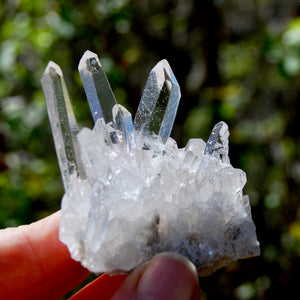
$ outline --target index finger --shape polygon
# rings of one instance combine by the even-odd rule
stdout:
[[[59,232],[60,212],[57,212],[42,220],[28,225],[0,230],[0,280],[1,284],[0,295],[0,299],[58,299],[74,288],[90,273],[77,262],[72,259],[67,248],[59,239]]]

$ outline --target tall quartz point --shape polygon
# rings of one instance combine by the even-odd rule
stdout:
[[[41,80],[42,85],[46,100],[47,108],[56,150],[61,173],[65,189],[68,189],[70,177],[73,173],[77,173],[81,178],[85,178],[85,173],[84,168],[81,162],[79,145],[77,140],[78,128],[66,86],[64,81],[63,74],[59,66],[53,62],[49,62]]]
[[[117,103],[111,88],[101,64],[99,59],[97,55],[91,51],[87,50],[82,57],[79,63],[78,68],[84,87],[87,98],[89,103],[93,118],[95,123],[100,118],[104,118],[105,122],[108,123],[113,121],[112,110]]]
[[[138,131],[145,135],[153,134],[160,136],[164,143],[166,142],[170,135],[177,111],[181,94],[179,85],[171,68],[168,62],[164,59],[155,66],[150,73],[134,120],[134,128]]]
[[[111,139],[113,143],[117,143],[121,142],[128,150],[132,149],[135,145],[133,130],[133,124],[131,114],[122,106],[117,104],[116,100],[106,76],[98,56],[94,53],[88,50],[84,54],[81,59],[78,67],[90,108],[95,124],[99,118],[103,118],[107,124],[111,122],[115,129],[119,131],[119,135],[116,131],[111,133]]]
[[[243,195],[243,188],[246,182],[246,176],[243,171],[232,167],[228,157],[228,127],[223,121],[214,127],[207,144],[201,139],[190,139],[185,148],[179,149],[175,141],[169,137],[175,117],[180,95],[179,86],[168,64],[165,60],[158,63],[150,73],[133,125],[130,113],[114,101],[109,90],[104,73],[95,55],[87,52],[80,64],[84,85],[95,122],[94,130],[83,128],[76,136],[77,128],[72,134],[75,125],[61,72],[56,65],[49,63],[42,80],[59,161],[68,188],[62,200],[62,212],[60,228],[60,238],[68,247],[73,258],[91,271],[98,273],[105,272],[130,271],[160,252],[171,251],[183,254],[195,264],[201,276],[207,275],[232,261],[258,255],[260,251],[252,218],[248,196]],[[76,176],[72,169],[80,169],[78,161],[78,151],[83,166],[85,177]],[[69,147],[71,155],[67,157]]]

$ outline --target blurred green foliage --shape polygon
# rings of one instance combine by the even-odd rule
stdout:
[[[182,98],[175,126],[172,134],[182,147],[190,137],[207,138],[214,124],[220,120],[226,121],[231,129],[230,148],[232,164],[246,171],[248,178],[245,193],[249,194],[262,252],[260,257],[234,263],[211,276],[200,281],[204,299],[284,299],[298,294],[297,286],[300,251],[300,140],[298,118],[300,110],[299,88],[300,84],[300,32],[299,1],[259,0],[181,0],[173,1],[121,0],[53,1],[8,0],[0,2],[0,227],[15,226],[37,220],[59,209],[63,190],[40,83],[40,79],[48,61],[52,60],[59,64],[63,70],[79,124],[91,127],[91,118],[77,69],[77,63],[86,49],[98,53],[119,102],[126,105],[134,113],[149,71],[162,58],[168,59],[181,86]]]

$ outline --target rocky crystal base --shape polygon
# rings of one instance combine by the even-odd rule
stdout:
[[[149,75],[140,104],[133,123],[130,113],[122,106],[117,104],[99,60],[94,53],[87,51],[80,61],[79,69],[95,123],[94,130],[84,128],[78,133],[77,125],[60,68],[52,62],[48,64],[42,80],[52,130],[65,189],[65,194],[62,201],[62,213],[60,229],[60,238],[68,247],[73,258],[79,261],[92,272],[100,273],[105,272],[130,271],[159,252],[170,251],[181,253],[190,259],[198,268],[200,275],[207,275],[230,262],[239,259],[259,255],[259,244],[256,237],[255,226],[252,220],[248,197],[243,195],[242,190],[246,182],[246,176],[244,172],[231,166],[228,155],[228,127],[224,122],[220,122],[214,127],[207,143],[200,139],[191,139],[183,149],[178,149],[176,142],[169,137],[174,121],[180,97],[179,85],[167,61],[163,60],[156,65]]]

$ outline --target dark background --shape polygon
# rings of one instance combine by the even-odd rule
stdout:
[[[79,1],[9,0],[0,2],[0,209],[0,228],[28,223],[42,218],[59,209],[63,190],[40,82],[41,77],[48,61],[53,60],[62,67],[80,126],[92,127],[92,120],[77,68],[81,56],[86,49],[98,53],[119,103],[124,105],[134,114],[149,72],[158,61],[167,58],[181,86],[182,98],[172,135],[182,147],[190,137],[200,137],[206,140],[215,123],[222,120],[228,123],[230,130],[230,158],[234,167],[241,168],[247,173],[248,181],[244,191],[250,196],[252,211],[262,252],[260,257],[234,263],[201,280],[203,299],[281,299],[295,298],[299,291],[300,224],[299,184],[300,180],[300,140],[298,118],[300,107],[299,91],[300,83],[300,6],[297,0],[181,0],[175,1],[141,0]]]

